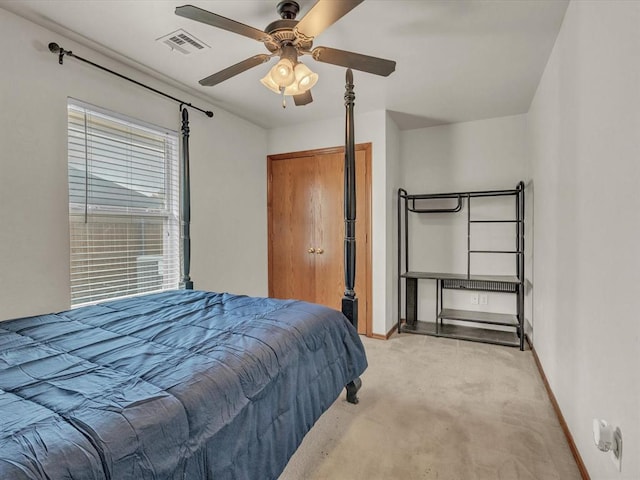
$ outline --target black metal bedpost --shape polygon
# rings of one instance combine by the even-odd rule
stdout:
[[[351,69],[346,69],[345,102],[346,112],[345,127],[344,206],[345,228],[344,251],[345,291],[342,301],[342,311],[357,330],[358,324],[358,300],[354,291],[356,267],[356,193],[355,160],[354,123],[353,109],[355,97],[353,79],[353,73]],[[346,385],[346,398],[349,403],[356,404],[360,401],[356,395],[362,384],[361,379],[357,378]]]
[[[356,267],[356,241],[355,236],[356,228],[356,194],[354,126],[353,109],[355,97],[353,81],[353,74],[351,69],[347,69],[346,75],[345,96],[346,117],[345,122],[345,151],[344,180],[344,218],[345,224],[344,253],[345,290],[342,302],[342,312],[357,329],[358,323],[358,300],[354,291]]]
[[[193,283],[190,278],[190,219],[191,215],[190,202],[190,180],[189,157],[189,121],[187,109],[181,106],[182,122],[182,144],[181,199],[181,218],[183,250],[182,278],[180,284],[180,289],[193,290]]]

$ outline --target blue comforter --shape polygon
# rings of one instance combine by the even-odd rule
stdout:
[[[360,375],[367,366],[363,346],[355,330],[339,312],[309,303],[183,290],[121,300],[59,313],[9,321],[0,323],[0,479],[118,479],[276,479],[308,430],[339,395],[345,385]]]

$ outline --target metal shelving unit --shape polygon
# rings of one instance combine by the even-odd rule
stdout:
[[[402,188],[398,191],[398,332],[430,335],[519,347],[524,351],[524,182],[519,182],[515,189],[431,194],[410,194]],[[467,270],[465,274],[455,273],[410,271],[409,214],[454,214],[462,211],[466,202],[467,208]],[[444,308],[443,291],[448,289],[508,293],[516,295],[516,311],[512,314]],[[516,225],[514,250],[471,249],[471,225],[482,224],[503,224],[508,223]],[[508,197],[514,199],[515,207],[514,218],[490,220],[472,219],[472,199],[480,197]],[[493,254],[514,255],[516,275],[487,275],[471,273],[471,255],[488,255]],[[436,310],[433,321],[418,320],[418,285],[420,280],[434,280],[436,287]],[[449,207],[425,208],[424,204],[435,200],[453,200],[455,204]],[[401,288],[405,280],[405,299],[406,319],[401,319],[402,301]],[[490,326],[502,327],[497,329]]]

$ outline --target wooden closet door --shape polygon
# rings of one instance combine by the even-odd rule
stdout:
[[[344,264],[344,152],[316,156],[318,175],[316,217],[316,235],[318,246],[324,253],[316,255],[316,302],[341,310],[341,298],[345,289]],[[359,302],[359,333],[366,333],[367,305],[367,273],[368,267],[367,256],[368,228],[366,176],[366,156],[364,150],[356,150],[356,276],[355,289]]]
[[[316,257],[316,302],[340,310],[342,297],[344,292],[344,213],[343,209],[344,183],[344,154],[334,153],[315,157],[318,175],[317,186],[316,225],[317,250]]]
[[[342,149],[315,152],[305,152],[299,156],[292,154],[270,156],[269,209],[270,234],[269,239],[269,295],[278,298],[293,298],[322,304],[340,310],[345,287],[344,269],[344,154]],[[356,237],[357,251],[355,292],[359,300],[359,333],[366,335],[370,326],[368,293],[370,289],[369,264],[370,199],[368,165],[370,161],[370,147],[356,149],[356,183],[357,205]]]
[[[316,302],[315,281],[315,254],[308,251],[315,246],[315,163],[313,156],[285,161],[271,162],[271,227],[269,243],[269,249],[271,276],[274,281],[270,282],[270,296],[287,299],[292,298],[312,302]]]

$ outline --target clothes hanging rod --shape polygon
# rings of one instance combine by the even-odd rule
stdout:
[[[121,74],[74,54],[72,51],[66,50],[59,46],[57,43],[51,42],[48,46],[51,52],[58,55],[59,64],[63,65],[63,59],[65,55],[75,58],[81,61],[107,72],[140,86],[179,103],[199,111],[205,114],[210,118],[214,115],[212,111],[204,110],[189,103],[174,97],[147,85]]]

